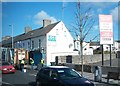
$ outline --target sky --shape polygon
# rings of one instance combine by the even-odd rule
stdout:
[[[42,23],[43,19],[50,19],[52,22],[53,23],[60,21],[63,21],[65,25],[68,29],[68,30],[72,30],[71,34],[75,39],[75,35],[74,30],[76,29],[71,26],[74,25],[76,20],[75,14],[76,10],[76,2],[2,2],[2,37],[7,36],[12,36],[12,27],[9,26],[12,25],[13,25],[13,36],[16,36],[21,34],[24,33],[24,29],[26,26],[30,26],[33,30],[38,28],[42,27]],[[99,14],[103,14],[112,15],[113,19],[113,26],[114,36],[114,40],[118,40],[118,3],[116,2],[81,2],[81,10],[84,11],[90,7],[91,7],[91,15],[93,15],[94,16],[95,24],[94,23],[92,30],[89,32],[91,32],[86,39],[86,41],[88,41],[95,37],[97,33],[98,35],[99,33],[99,23],[98,16]],[[94,40],[99,40],[99,35],[98,37]]]

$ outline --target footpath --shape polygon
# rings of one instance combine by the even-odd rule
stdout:
[[[120,86],[120,81],[111,79],[110,78],[109,83],[107,83],[107,79],[102,78],[102,81],[100,82],[95,82],[94,78],[94,74],[92,73],[83,72],[83,76],[86,78],[91,79],[89,80],[93,81],[96,86]],[[107,75],[102,75],[102,77],[105,77]]]

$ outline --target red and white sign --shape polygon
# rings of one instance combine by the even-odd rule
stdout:
[[[99,20],[100,34],[100,44],[113,44],[113,28],[112,15],[99,15]]]

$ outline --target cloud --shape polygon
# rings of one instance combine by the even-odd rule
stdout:
[[[116,22],[118,22],[118,7],[115,7],[114,9],[110,11],[110,13],[113,17],[113,20]]]
[[[34,23],[37,25],[42,25],[43,23],[41,22],[45,19],[47,19],[51,20],[52,24],[53,23],[57,22],[57,19],[55,17],[51,16],[44,11],[42,11],[38,12],[35,16],[34,14]]]

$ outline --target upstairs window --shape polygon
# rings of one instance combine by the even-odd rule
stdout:
[[[67,33],[66,35],[66,31],[64,31],[64,35],[66,38]]]
[[[41,48],[41,40],[39,39],[38,43],[38,47]]]
[[[56,35],[59,35],[58,29],[56,29]]]
[[[28,49],[30,49],[30,42],[28,42]]]
[[[23,43],[23,47],[25,47],[25,43]]]
[[[32,41],[32,49],[34,49],[34,41]]]

